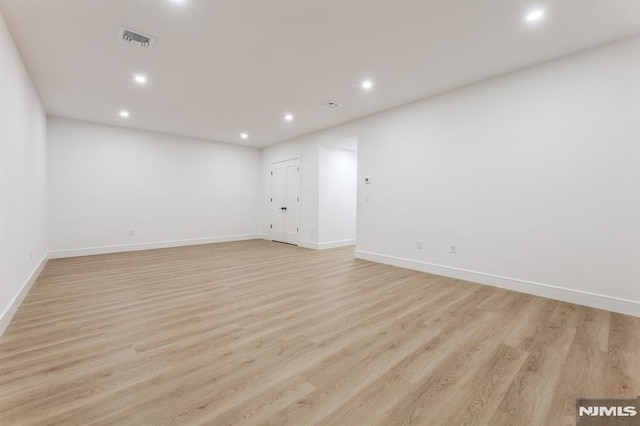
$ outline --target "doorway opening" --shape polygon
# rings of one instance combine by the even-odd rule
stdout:
[[[339,140],[334,143],[319,146],[319,184],[318,247],[321,249],[352,245],[356,244],[357,188],[357,162],[358,157],[357,148],[357,137]]]

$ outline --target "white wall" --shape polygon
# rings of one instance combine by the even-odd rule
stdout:
[[[496,78],[288,142],[286,146],[321,144],[354,135],[358,136],[358,221],[356,257],[369,259],[622,312],[640,314],[640,38],[634,37]],[[415,249],[417,239],[425,242],[422,250]],[[372,184],[363,186],[364,176],[371,176]],[[450,245],[456,245],[458,254],[450,254]]]
[[[95,124],[60,118],[50,117],[48,127],[48,180],[50,248],[54,257],[242,239],[257,238],[259,233],[259,212],[261,153],[258,149]],[[132,229],[136,235],[129,236]]]
[[[344,245],[355,244],[356,232],[357,171],[357,152],[329,146],[319,146],[319,228],[318,241],[321,248],[335,247]]]
[[[46,259],[46,116],[38,96],[27,73],[2,16],[0,14],[0,316],[0,336],[5,329]]]

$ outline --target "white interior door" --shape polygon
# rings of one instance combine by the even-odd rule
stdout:
[[[272,167],[271,176],[271,208],[270,217],[271,221],[270,230],[270,236],[271,240],[285,242],[285,217],[283,208],[285,205],[285,167],[284,163],[274,163]]]
[[[271,198],[270,202],[271,206],[270,211],[271,222],[270,229],[270,236],[271,240],[293,244],[298,244],[299,238],[300,198],[300,172],[298,159],[285,161],[272,164],[271,179]]]
[[[284,242],[297,245],[299,240],[299,223],[300,211],[299,207],[300,195],[300,183],[299,162],[297,159],[285,162],[285,191],[286,197],[284,214],[285,218],[284,232],[285,230]]]

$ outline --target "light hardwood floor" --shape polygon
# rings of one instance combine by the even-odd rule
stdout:
[[[162,424],[385,425],[406,424],[429,425],[575,425],[576,396],[638,396],[640,392],[640,319],[437,276],[353,259],[353,248],[313,251],[265,241],[248,241],[49,261],[0,342],[0,424],[110,424],[125,425]]]

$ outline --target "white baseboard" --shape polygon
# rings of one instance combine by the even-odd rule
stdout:
[[[318,243],[300,240],[298,245],[301,247],[317,250],[321,250],[335,248],[357,244],[355,239],[349,239],[347,240],[341,240],[326,242]]]
[[[48,253],[45,254],[36,267],[31,273],[9,305],[0,317],[0,337],[2,335],[10,323],[22,302],[42,271],[48,260]]]
[[[473,271],[441,265],[364,251],[356,249],[355,254],[356,258],[419,271],[469,281],[520,292],[557,300],[606,310],[634,316],[640,317],[640,301],[620,298],[546,284]]]
[[[318,243],[318,248],[319,250],[335,248],[353,245],[357,244],[355,239],[348,239],[346,240],[341,240],[326,242]]]
[[[318,243],[301,240],[298,242],[298,246],[301,247],[315,250],[319,250],[319,246]]]
[[[63,250],[55,250],[49,252],[49,259],[53,259],[74,257],[125,252],[164,248],[188,246],[206,244],[260,239],[264,238],[262,234],[245,234],[243,235],[238,235],[179,240],[155,242],[131,244],[106,246]]]

